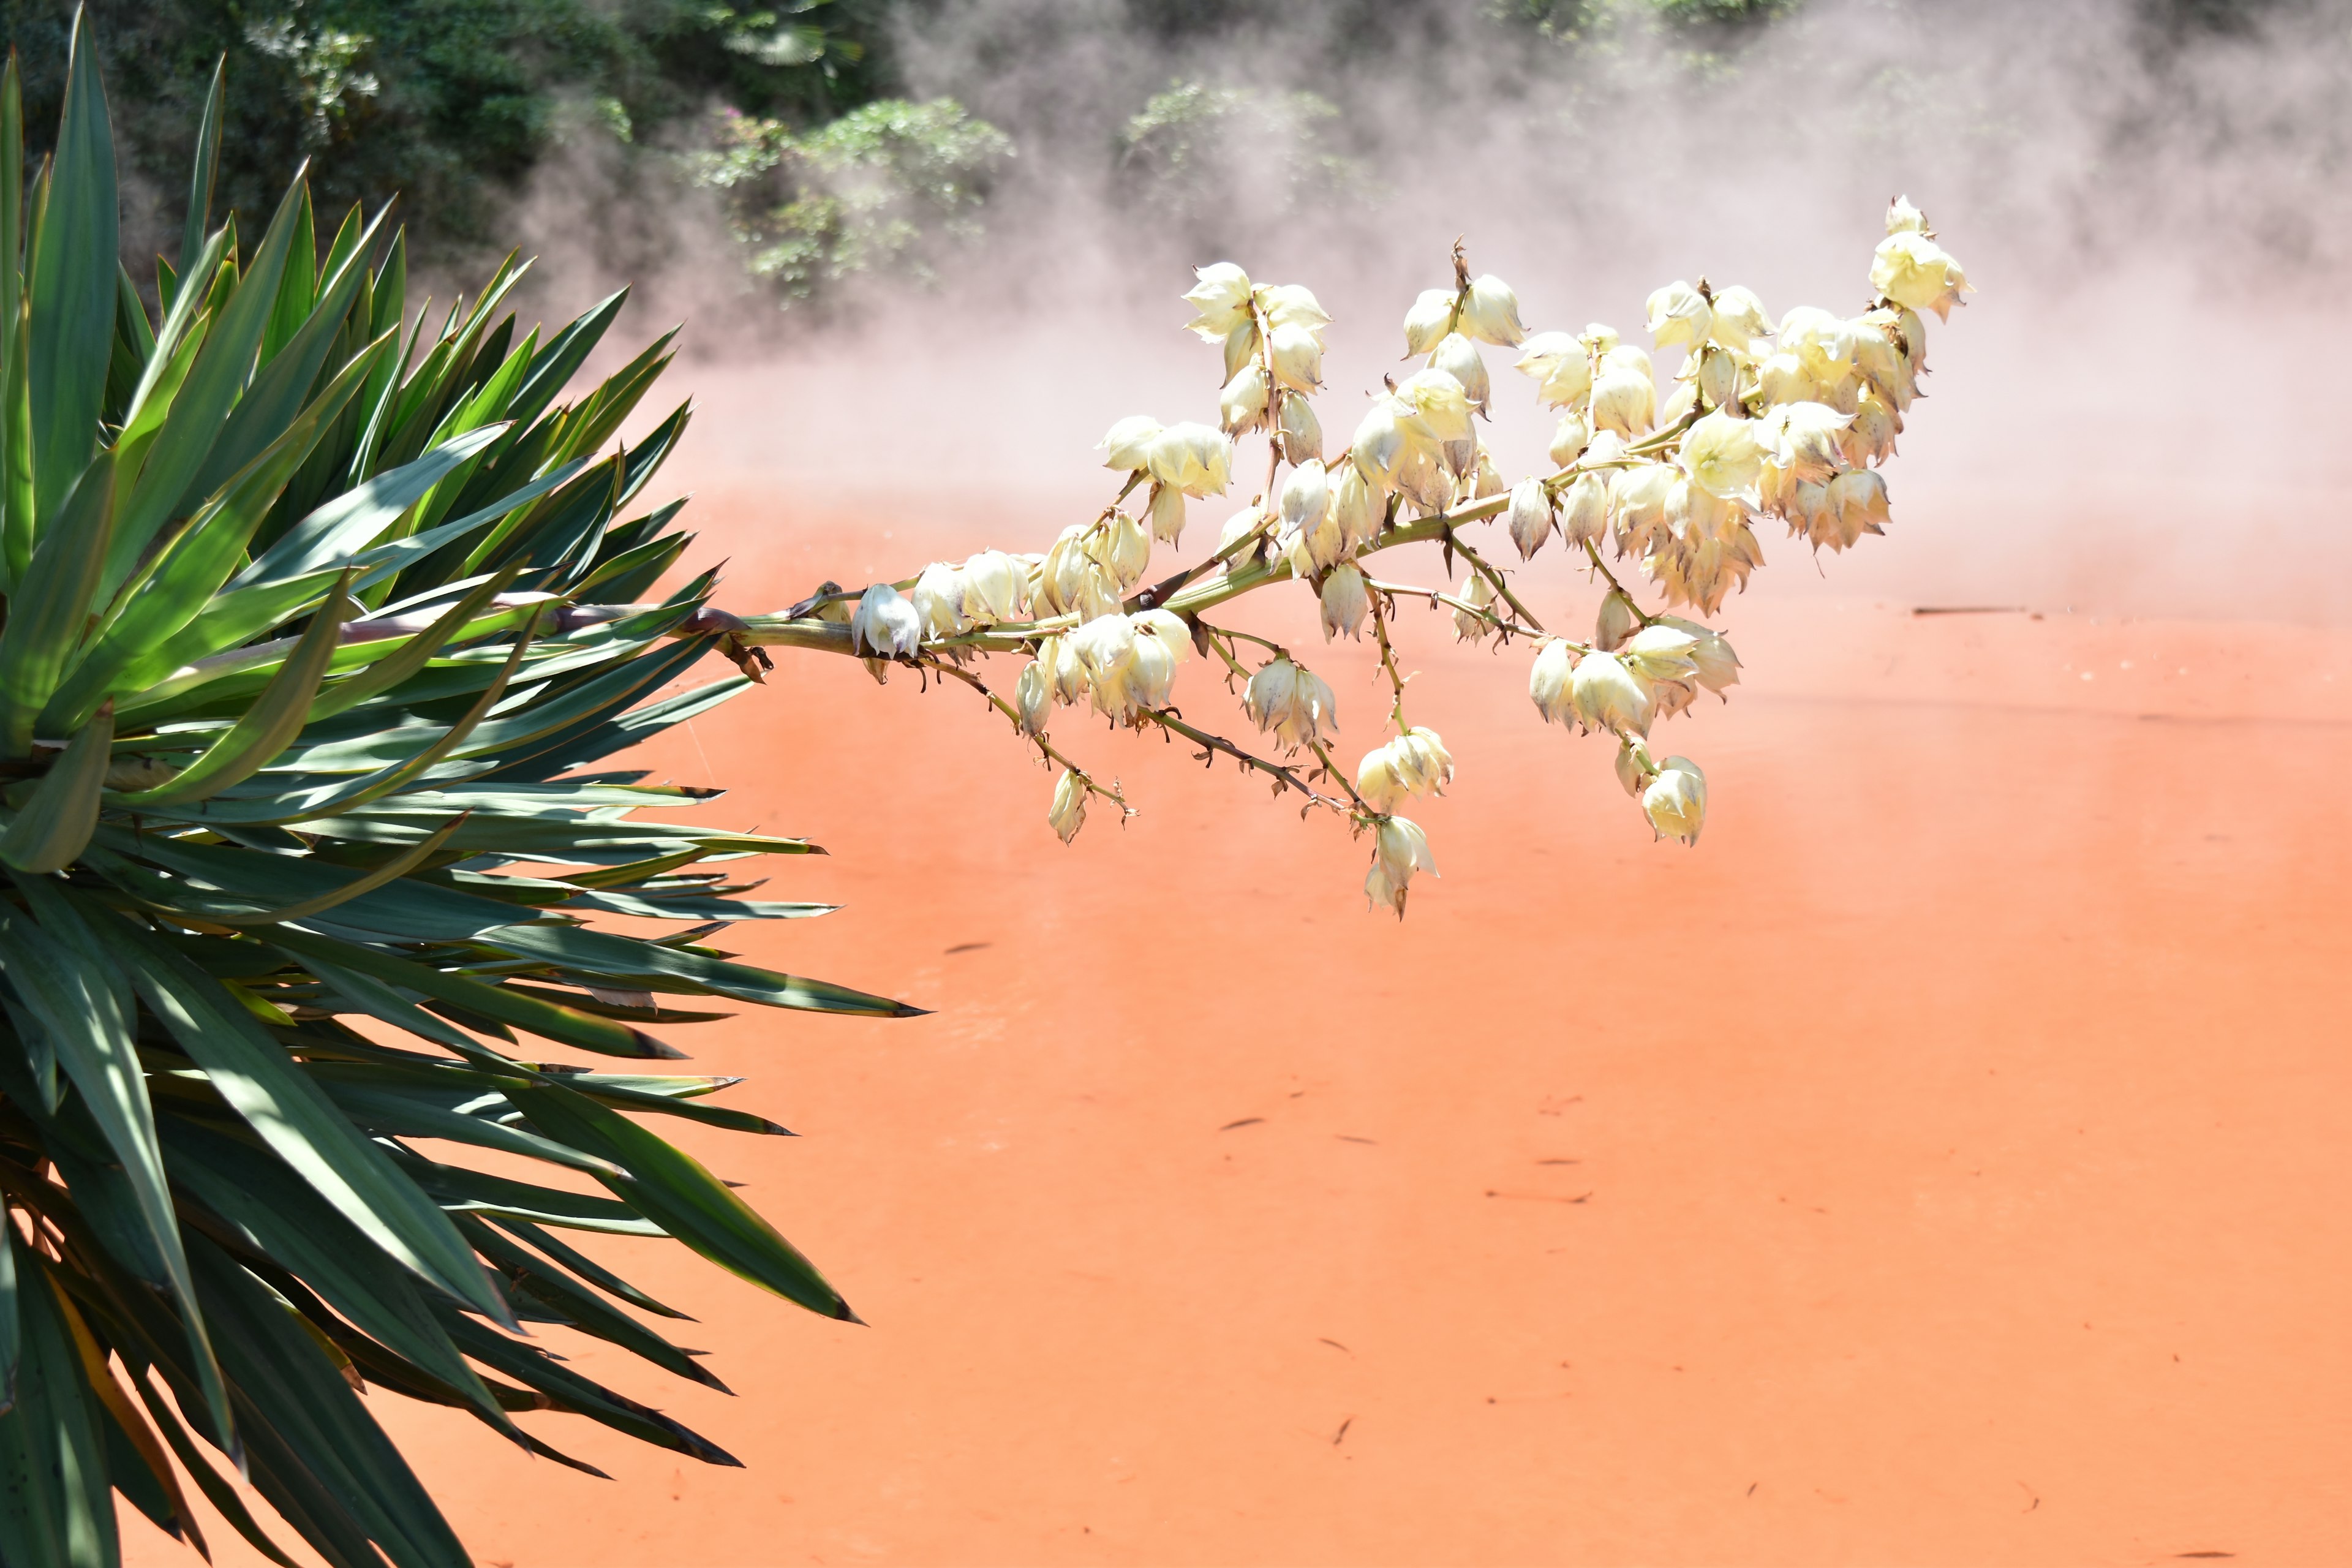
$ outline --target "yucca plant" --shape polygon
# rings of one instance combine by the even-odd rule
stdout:
[[[560,1229],[670,1237],[820,1314],[853,1315],[814,1268],[717,1178],[635,1119],[656,1115],[760,1134],[781,1128],[703,1098],[730,1080],[631,1070],[677,1053],[646,1031],[717,1016],[671,1005],[681,995],[885,1017],[911,1011],[873,995],[736,963],[708,943],[722,922],[822,913],[810,905],[749,900],[727,860],[809,851],[804,842],[637,819],[639,808],[691,806],[711,792],[649,784],[607,760],[740,689],[743,674],[648,700],[726,638],[704,575],[641,605],[686,545],[675,504],[633,508],[688,422],[682,406],[632,446],[615,437],[669,360],[665,338],[581,397],[566,390],[622,307],[616,295],[544,340],[503,310],[518,265],[430,324],[408,307],[402,237],[354,210],[321,250],[299,174],[253,246],[209,212],[222,110],[218,75],[199,135],[184,245],[152,311],[117,259],[117,187],[108,110],[86,24],[78,23],[56,154],[26,188],[16,63],[0,80],[0,1562],[101,1564],[118,1557],[112,1491],[191,1545],[204,1544],[183,1474],[260,1551],[286,1562],[223,1476],[238,1469],[319,1556],[334,1564],[462,1564],[462,1546],[352,1390],[363,1386],[462,1408],[529,1450],[571,1464],[510,1413],[567,1411],[703,1461],[733,1462],[709,1440],[575,1371],[518,1325],[567,1324],[706,1385],[718,1380],[623,1306],[677,1316],[559,1238]],[[450,1154],[472,1146],[590,1176],[609,1196],[487,1173]],[[597,914],[684,922],[651,939],[593,929]],[[622,1060],[616,1072],[541,1060],[532,1041]]]

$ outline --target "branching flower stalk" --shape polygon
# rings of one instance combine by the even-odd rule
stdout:
[[[1926,368],[1924,310],[1946,319],[1969,286],[1917,208],[1898,197],[1870,268],[1872,302],[1853,319],[1803,306],[1772,322],[1752,291],[1677,280],[1649,296],[1646,324],[1654,347],[1683,353],[1663,389],[1650,354],[1605,325],[1528,334],[1508,285],[1472,272],[1457,241],[1452,287],[1423,291],[1403,321],[1411,374],[1388,379],[1344,448],[1329,457],[1314,405],[1328,316],[1305,287],[1255,284],[1231,262],[1200,268],[1190,330],[1223,351],[1219,426],[1120,419],[1101,444],[1123,484],[1112,504],[1034,556],[991,552],[862,591],[847,629],[824,620],[852,598],[833,588],[782,616],[748,618],[732,635],[738,655],[779,644],[861,655],[880,678],[893,662],[950,672],[987,693],[960,663],[984,655],[1027,656],[1015,705],[991,696],[1063,771],[1050,817],[1066,841],[1092,795],[1128,804],[1043,741],[1055,711],[1086,701],[1118,726],[1162,728],[1299,792],[1376,838],[1367,893],[1402,913],[1412,878],[1433,868],[1423,833],[1398,808],[1443,788],[1454,768],[1436,731],[1407,724],[1393,605],[1409,596],[1447,610],[1462,640],[1531,644],[1530,697],[1544,720],[1616,740],[1618,774],[1657,835],[1696,844],[1705,818],[1706,778],[1688,758],[1651,754],[1653,725],[1738,682],[1739,658],[1709,618],[1764,560],[1753,523],[1774,516],[1815,550],[1843,551],[1887,524],[1886,462]],[[1384,739],[1347,775],[1330,751],[1337,722],[1327,686],[1278,644],[1204,618],[1222,605],[1286,582],[1313,591],[1327,641],[1370,637],[1391,696]],[[1606,589],[1589,641],[1554,634],[1468,528],[1497,521],[1524,562],[1559,536]],[[1549,471],[1507,485],[1477,429],[1494,403],[1481,345],[1518,349],[1516,364],[1556,418]],[[1244,688],[1244,710],[1282,753],[1313,759],[1307,773],[1253,754],[1181,719],[1170,701],[1176,668],[1192,649],[1213,653]],[[1265,488],[1227,522],[1211,558],[1141,588],[1152,545],[1180,542],[1188,502],[1227,490],[1235,441],[1262,432],[1268,450]],[[1429,542],[1467,570],[1452,587],[1370,577],[1362,563],[1382,552]],[[1244,641],[1269,655],[1255,670],[1241,661]],[[1317,775],[1338,780],[1345,798],[1310,787]]]

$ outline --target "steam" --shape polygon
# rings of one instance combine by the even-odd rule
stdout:
[[[1104,0],[958,0],[911,13],[901,49],[916,95],[952,95],[1014,137],[1020,158],[987,213],[988,239],[957,257],[931,292],[874,281],[845,294],[824,326],[777,331],[711,234],[667,260],[655,292],[699,307],[688,338],[703,418],[685,462],[709,479],[787,487],[796,513],[890,520],[889,570],[984,542],[1031,549],[1105,498],[1093,443],[1123,414],[1195,418],[1215,406],[1216,359],[1177,332],[1192,265],[1231,258],[1259,278],[1310,283],[1335,316],[1322,420],[1339,440],[1402,345],[1396,324],[1415,290],[1444,281],[1452,240],[1517,287],[1531,328],[1612,322],[1638,342],[1643,297],[1675,277],[1748,284],[1778,313],[1800,302],[1857,310],[1885,200],[1900,190],[1929,212],[1981,291],[1930,343],[1931,380],[1891,472],[1895,529],[1815,574],[1780,541],[1757,592],[1860,594],[1916,603],[1994,602],[2112,613],[2343,621],[2352,611],[2352,539],[2334,456],[2352,424],[2345,262],[2352,258],[2352,32],[2333,6],[2278,5],[2242,28],[2172,47],[2126,4],[1814,2],[1713,64],[1686,58],[1687,39],[1623,26],[1609,47],[1574,52],[1492,21],[1475,5],[1376,7],[1334,0],[1270,8],[1213,36],[1157,37]],[[1312,92],[1337,114],[1232,113],[1187,145],[1188,184],[1139,181],[1120,133],[1151,96],[1181,80],[1233,90],[1259,107]],[[1538,464],[1547,427],[1526,388],[1498,365],[1496,450],[1510,468]]]

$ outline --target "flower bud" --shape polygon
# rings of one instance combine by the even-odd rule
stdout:
[[[922,639],[922,618],[915,606],[888,584],[875,584],[864,591],[850,624],[853,652],[877,658],[912,658],[920,649]]]
[[[1648,686],[1615,654],[1595,651],[1578,662],[1570,684],[1570,701],[1576,717],[1586,729],[1646,734],[1654,709],[1654,697]]]
[[[1461,311],[1458,329],[1471,338],[1502,346],[1516,346],[1527,336],[1520,322],[1517,297],[1507,284],[1493,275],[1485,275],[1472,281]]]
[[[1386,814],[1413,796],[1444,793],[1443,786],[1454,778],[1454,761],[1435,731],[1416,726],[1402,735],[1367,753],[1360,763],[1355,791],[1373,810]]]
[[[1620,591],[1612,590],[1602,600],[1596,620],[1594,645],[1603,651],[1613,651],[1622,647],[1626,640],[1641,625],[1641,617],[1634,604]]]
[[[1066,846],[1075,838],[1084,823],[1088,791],[1075,773],[1065,770],[1057,782],[1048,816],[1049,824]]]
[[[1712,341],[1736,354],[1745,356],[1752,354],[1754,339],[1770,335],[1770,322],[1760,298],[1744,287],[1733,286],[1717,292],[1713,302],[1710,332]]]
[[[1470,405],[1481,413],[1486,413],[1490,399],[1490,384],[1487,371],[1478,352],[1468,337],[1458,331],[1449,334],[1440,342],[1430,359],[1431,366],[1453,375],[1463,386]]]
[[[1574,660],[1573,651],[1566,642],[1552,640],[1545,642],[1534,661],[1529,679],[1529,696],[1546,722],[1567,724],[1575,718],[1570,694]]]
[[[1275,377],[1279,385],[1293,390],[1310,393],[1321,384],[1320,370],[1321,344],[1312,330],[1298,326],[1282,326],[1273,331],[1270,344]]]
[[[1184,499],[1181,491],[1171,486],[1155,485],[1151,493],[1149,510],[1152,539],[1173,545],[1179,542],[1186,519]]]
[[[1296,466],[1322,459],[1323,437],[1319,420],[1306,395],[1297,392],[1285,392],[1281,397],[1279,410],[1279,427],[1286,460]]]
[[[1597,544],[1606,533],[1609,510],[1609,489],[1606,479],[1598,471],[1582,472],[1568,488],[1560,510],[1560,528],[1563,537],[1572,545]]]
[[[1318,740],[1325,731],[1337,730],[1336,707],[1330,688],[1318,677],[1284,656],[1277,656],[1254,674],[1244,689],[1244,710],[1261,731],[1273,733],[1283,745],[1295,749]]]
[[[1591,426],[1580,412],[1572,409],[1560,419],[1549,444],[1548,455],[1555,465],[1566,468],[1586,452],[1592,441]]]
[[[1455,292],[1451,289],[1431,289],[1421,292],[1404,318],[1407,357],[1428,354],[1452,328]]]
[[[1580,404],[1591,386],[1592,374],[1591,352],[1576,337],[1563,331],[1548,331],[1528,338],[1514,368],[1538,381],[1538,402],[1549,407],[1572,407]]]
[[[1617,778],[1629,795],[1639,797],[1649,780],[1657,771],[1643,741],[1638,736],[1622,737],[1614,765]]]
[[[1250,319],[1251,281],[1240,267],[1223,262],[1196,268],[1197,285],[1181,297],[1194,306],[1199,314],[1187,327],[1206,341],[1216,342]]]
[[[1657,348],[1682,345],[1696,347],[1706,342],[1711,331],[1713,312],[1709,301],[1687,282],[1679,280],[1653,292],[1647,300],[1647,327]]]
[[[1641,796],[1643,807],[1659,837],[1679,838],[1688,846],[1696,843],[1704,822],[1706,786],[1701,770],[1685,757],[1669,756]]]
[[[1163,431],[1160,423],[1146,416],[1133,416],[1117,421],[1099,446],[1108,452],[1105,467],[1119,470],[1139,469],[1149,466],[1150,445]]]
[[[919,574],[908,597],[920,621],[925,640],[933,640],[960,634],[969,627],[961,610],[966,588],[958,569],[944,563],[932,563]]]
[[[1455,597],[1472,608],[1455,608],[1452,615],[1458,640],[1479,640],[1494,628],[1490,617],[1476,612],[1489,609],[1496,598],[1494,588],[1486,576],[1474,569],[1466,578]]]
[[[1530,478],[1514,486],[1507,516],[1508,534],[1524,560],[1532,558],[1550,534],[1552,524],[1552,501],[1541,480]]]
[[[1363,574],[1354,563],[1345,561],[1326,574],[1320,592],[1321,624],[1328,641],[1340,635],[1360,638],[1362,624],[1369,612],[1369,596]]]
[[[1226,384],[1221,393],[1220,405],[1223,429],[1230,434],[1241,434],[1254,428],[1266,409],[1269,392],[1265,370],[1262,363],[1253,361],[1244,366]]]

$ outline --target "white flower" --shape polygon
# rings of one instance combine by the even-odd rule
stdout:
[[[1302,531],[1321,521],[1329,507],[1330,488],[1324,464],[1315,461],[1296,468],[1284,482],[1279,500],[1279,511],[1286,528]]]
[[[1720,695],[1728,686],[1738,683],[1739,660],[1731,646],[1719,633],[1701,624],[1676,616],[1661,616],[1660,623],[1688,634],[1693,642],[1685,653],[1695,667],[1695,678],[1700,686]]]
[[[1084,824],[1088,791],[1075,773],[1065,770],[1057,782],[1048,816],[1049,824],[1064,844],[1067,846],[1075,837]]]
[[[1197,498],[1222,493],[1228,487],[1232,445],[1221,432],[1202,424],[1185,422],[1167,426],[1149,443],[1149,469],[1153,479],[1171,484]]]
[[[1351,561],[1339,564],[1326,574],[1320,590],[1321,625],[1328,641],[1340,635],[1360,638],[1362,624],[1369,612],[1369,598],[1363,574]]]
[[[1297,465],[1322,458],[1323,437],[1319,420],[1307,397],[1297,392],[1286,392],[1281,397],[1279,409],[1279,427],[1286,460]]]
[[[917,608],[888,584],[875,584],[864,591],[850,623],[852,651],[877,658],[910,658],[919,650],[922,640],[922,618]]]
[[[1718,409],[1697,419],[1684,437],[1681,451],[1683,467],[1692,482],[1714,496],[1730,499],[1752,496],[1757,479],[1766,461],[1767,451],[1759,437],[1759,422],[1733,417]]]
[[[1576,717],[1586,729],[1646,734],[1654,709],[1654,696],[1649,688],[1619,656],[1605,652],[1590,653],[1577,664],[1570,684],[1570,700]]]
[[[1260,341],[1259,331],[1255,319],[1246,319],[1225,337],[1223,346],[1223,374],[1229,383],[1245,365],[1257,359]]]
[[[1840,437],[1852,417],[1819,402],[1805,400],[1777,405],[1755,423],[1763,440],[1768,444],[1772,463],[1796,483],[1822,481],[1840,466]]]
[[[1902,417],[1874,392],[1865,392],[1858,401],[1857,409],[1839,444],[1842,456],[1849,467],[1861,468],[1882,462],[1895,454],[1897,437],[1903,428]]]
[[[963,568],[964,595],[961,608],[966,619],[977,625],[987,625],[1019,619],[1026,613],[1027,572],[1022,563],[1005,552],[988,549],[968,558]]]
[[[1197,285],[1181,297],[1195,307],[1198,314],[1187,327],[1206,341],[1216,342],[1225,337],[1238,326],[1248,321],[1252,287],[1246,273],[1235,264],[1221,262],[1196,269]]]
[[[1509,487],[1505,484],[1499,469],[1493,462],[1491,454],[1482,441],[1475,445],[1475,462],[1465,484],[1465,494],[1460,499],[1465,500],[1478,500],[1504,493]]]
[[[1132,661],[1126,674],[1126,696],[1131,707],[1163,709],[1171,700],[1176,669],[1189,647],[1188,640],[1172,641],[1147,631],[1135,636]]]
[[[1404,322],[1408,356],[1423,355],[1432,352],[1437,343],[1452,328],[1455,291],[1439,289],[1422,291],[1406,315]]]
[[[1099,447],[1108,452],[1105,467],[1120,470],[1139,469],[1149,466],[1150,444],[1160,435],[1163,427],[1157,420],[1145,416],[1132,416],[1119,420],[1110,429]]]
[[[1024,667],[1015,683],[1014,702],[1022,732],[1033,736],[1042,735],[1045,731],[1054,695],[1053,684],[1045,661],[1042,658]]]
[[[1512,489],[1507,514],[1507,532],[1524,559],[1531,559],[1550,534],[1553,518],[1551,498],[1541,481],[1532,478],[1523,480]]]
[[[1596,620],[1594,645],[1603,651],[1613,651],[1621,647],[1641,624],[1639,613],[1633,603],[1621,592],[1612,590],[1603,597]]]
[[[1695,384],[1709,408],[1730,408],[1738,403],[1739,384],[1746,368],[1742,361],[1733,353],[1719,347],[1709,347],[1692,362],[1696,367]]]
[[[1223,427],[1226,432],[1238,434],[1252,429],[1266,410],[1269,390],[1265,369],[1260,362],[1253,361],[1244,366],[1224,386],[1219,398]]]
[[[1383,519],[1384,500],[1366,480],[1360,468],[1351,461],[1343,463],[1331,488],[1331,518],[1339,530],[1342,554],[1351,554],[1378,534]]]
[[[1094,617],[1069,637],[1068,646],[1084,670],[1097,710],[1114,718],[1123,717],[1132,707],[1128,678],[1135,658],[1136,637],[1132,624],[1125,614],[1112,613]]]
[[[1706,342],[1712,328],[1713,311],[1708,300],[1687,282],[1679,280],[1652,292],[1647,300],[1647,325],[1657,348],[1688,344],[1694,349]]]
[[[1454,777],[1454,763],[1436,731],[1415,726],[1404,734],[1367,753],[1360,761],[1355,785],[1358,795],[1377,812],[1390,813],[1405,801],[1419,795],[1444,793],[1443,786]]]
[[[1574,666],[1573,651],[1566,642],[1555,640],[1546,642],[1536,658],[1529,677],[1529,696],[1547,722],[1567,724],[1576,718],[1570,695]]]
[[[1899,330],[1900,313],[1882,309],[1868,312],[1855,322],[1856,366],[1872,389],[1898,410],[1907,407],[1916,395],[1916,376],[1908,356],[1897,343],[1895,334]]]
[[[1303,326],[1279,326],[1272,333],[1270,347],[1276,380],[1282,387],[1309,393],[1321,384],[1320,363],[1322,346],[1314,331]]]
[[[1636,632],[1626,643],[1620,658],[1641,680],[1652,684],[1696,679],[1696,666],[1691,655],[1697,640],[1689,633],[1662,621]]]
[[[1455,608],[1452,615],[1458,640],[1478,640],[1493,629],[1489,618],[1475,612],[1488,609],[1496,600],[1495,590],[1486,576],[1473,569],[1455,597],[1473,608]]]
[[[1583,333],[1579,334],[1578,341],[1585,346],[1589,353],[1596,358],[1614,352],[1621,344],[1621,336],[1616,330],[1603,323],[1589,323]]]
[[[1398,422],[1408,441],[1437,447],[1475,440],[1470,401],[1461,382],[1444,370],[1430,368],[1414,373],[1398,384],[1394,397],[1411,412]]]
[[[1302,285],[1263,286],[1255,291],[1258,308],[1276,331],[1287,328],[1302,329],[1318,333],[1332,321],[1308,289]]]
[[[1100,565],[1118,590],[1124,590],[1138,581],[1149,563],[1150,536],[1143,521],[1122,511],[1114,511],[1083,537],[1087,554]]]
[[[1888,494],[1884,479],[1875,470],[1860,470],[1841,474],[1827,486],[1827,502],[1837,520],[1839,537],[1834,548],[1851,547],[1863,533],[1880,533],[1890,520]]]
[[[1619,781],[1628,795],[1638,797],[1656,770],[1644,742],[1638,736],[1628,736],[1622,739],[1614,767]]]
[[[1261,731],[1273,733],[1283,745],[1295,749],[1318,740],[1326,731],[1337,729],[1336,706],[1331,689],[1321,679],[1283,656],[1278,656],[1258,669],[1246,684],[1244,700],[1245,711]]]
[[[1183,493],[1174,486],[1155,485],[1151,492],[1149,510],[1152,537],[1159,542],[1172,544],[1179,542],[1186,519]]]
[[[1066,706],[1075,703],[1087,696],[1089,688],[1087,668],[1076,653],[1066,634],[1040,638],[1035,664],[1055,704]]]
[[[1794,354],[1809,373],[1832,385],[1843,379],[1843,372],[1853,363],[1854,346],[1853,322],[1817,307],[1800,306],[1784,315],[1778,331],[1780,352]]]
[[[1885,216],[1885,230],[1890,235],[1907,232],[1930,234],[1925,215],[1904,195],[1899,195],[1891,202]]]
[[[1493,275],[1485,275],[1472,281],[1464,302],[1458,326],[1467,336],[1501,346],[1516,346],[1527,336],[1520,322],[1517,297],[1507,284]]]
[[[920,620],[925,639],[933,640],[959,634],[969,628],[962,608],[967,588],[958,569],[944,563],[932,563],[919,574],[908,597]]]
[[[1673,468],[1662,463],[1645,463],[1618,470],[1610,481],[1610,501],[1616,538],[1621,551],[1640,554],[1664,525],[1676,476]]]
[[[1746,356],[1753,353],[1753,340],[1770,334],[1770,322],[1761,300],[1754,292],[1741,286],[1732,286],[1717,292],[1713,302],[1710,335],[1714,342],[1735,353]]]
[[[1261,531],[1267,521],[1266,514],[1259,508],[1253,506],[1237,512],[1228,520],[1221,532],[1217,553],[1222,555],[1243,540]]]
[[[1392,484],[1407,448],[1406,436],[1399,422],[1396,400],[1382,397],[1375,401],[1360,424],[1350,444],[1350,458],[1370,486],[1383,490]]]
[[[1447,335],[1432,353],[1430,366],[1453,375],[1462,385],[1470,405],[1482,413],[1486,412],[1490,402],[1490,384],[1487,370],[1477,350],[1469,338],[1457,331]]]
[[[1594,437],[1591,425],[1580,412],[1572,409],[1561,417],[1549,444],[1548,455],[1555,465],[1564,468],[1573,464],[1591,445]]]
[[[1560,528],[1563,537],[1575,546],[1599,542],[1607,530],[1610,494],[1607,480],[1600,471],[1582,472],[1568,488],[1560,510]]]
[[[1393,907],[1401,917],[1404,910],[1408,884],[1418,871],[1438,874],[1423,831],[1408,818],[1391,816],[1381,820],[1375,834],[1375,859],[1366,882],[1367,895],[1374,904]]]
[[[1706,786],[1703,773],[1696,765],[1680,755],[1667,758],[1641,796],[1643,807],[1659,837],[1679,838],[1687,845],[1695,845],[1703,825],[1706,802]]]
[[[1620,365],[1609,368],[1593,382],[1590,405],[1592,426],[1634,437],[1647,432],[1654,422],[1655,389],[1652,377],[1637,370]]]
[[[1547,406],[1571,407],[1580,405],[1590,389],[1592,378],[1591,355],[1586,346],[1575,337],[1563,331],[1548,331],[1528,338],[1513,368],[1537,380],[1539,403]]]

